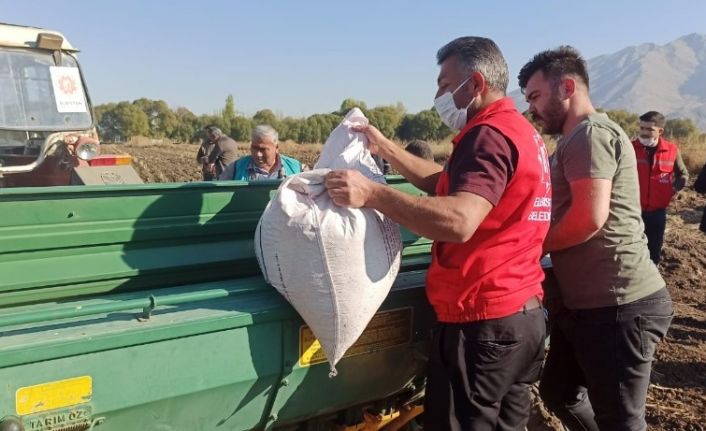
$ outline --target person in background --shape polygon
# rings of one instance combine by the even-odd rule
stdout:
[[[211,181],[215,179],[214,173],[210,170],[208,157],[213,150],[216,145],[207,137],[203,139],[198,151],[196,157],[197,162],[201,165],[202,175],[202,179],[205,181]]]
[[[405,150],[410,153],[427,160],[434,161],[434,158],[432,150],[430,146],[426,141],[417,139],[412,141],[405,146]],[[391,164],[380,156],[376,154],[372,157],[385,176],[391,172]]]
[[[694,184],[694,188],[697,192],[702,194],[706,194],[706,164],[704,164]],[[706,207],[705,207],[701,222],[699,228],[702,232],[706,233]]]
[[[206,159],[206,171],[211,174],[215,178],[219,178],[226,167],[237,159],[238,153],[237,143],[231,138],[226,135],[216,126],[208,126],[205,129],[208,140],[212,143],[213,147]]]
[[[280,154],[279,149],[278,133],[274,128],[268,125],[258,125],[252,130],[251,139],[250,155],[241,158],[228,166],[218,179],[225,180],[238,180],[251,181],[267,179],[281,179],[302,172],[302,164],[296,159]]]
[[[374,208],[417,234],[434,240],[431,264],[427,273],[426,292],[438,320],[433,336],[427,378],[424,414],[425,429],[437,431],[486,430],[523,430],[528,420],[530,405],[529,387],[538,379],[544,355],[545,321],[541,305],[543,272],[540,263],[543,241],[549,226],[551,201],[551,184],[544,142],[507,96],[508,68],[500,49],[492,40],[481,37],[461,37],[450,42],[437,53],[439,71],[435,107],[445,124],[458,131],[452,153],[445,167],[412,154],[386,138],[373,126],[352,127],[353,132],[365,133],[372,153],[383,157],[410,182],[429,195],[425,196],[410,195],[370,180],[356,170],[335,170],[327,175],[325,184],[334,203],[341,206]]]
[[[433,152],[429,143],[423,140],[416,139],[410,142],[405,148],[406,151],[417,156],[426,160],[434,161],[434,157]]]
[[[391,166],[389,162],[380,156],[376,154],[372,154],[372,157],[378,167],[384,176],[389,174],[391,170]]]
[[[646,430],[645,405],[652,364],[657,343],[664,337],[673,317],[672,301],[656,266],[650,259],[641,215],[635,152],[625,132],[604,113],[596,113],[589,96],[589,79],[586,62],[575,48],[565,46],[536,54],[520,71],[518,81],[529,105],[529,112],[548,135],[561,135],[551,162],[551,176],[553,191],[551,227],[544,243],[544,250],[550,253],[562,303],[560,311],[553,313],[549,349],[540,383],[540,395],[545,404],[569,430]]]
[[[637,160],[637,167],[640,189],[640,200],[644,225],[651,259],[655,264],[659,263],[666,223],[666,210],[674,194],[683,188],[688,180],[689,176],[679,150],[675,144],[663,138],[665,122],[664,116],[656,111],[650,111],[640,116],[639,136],[632,142]]]

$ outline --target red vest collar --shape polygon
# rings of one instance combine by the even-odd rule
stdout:
[[[657,144],[654,148],[655,148],[655,152],[664,152],[669,151],[669,145],[673,143],[664,139],[660,136]],[[635,147],[643,151],[647,151],[647,147],[643,146],[638,137],[632,142]]]
[[[654,146],[655,152],[664,152],[669,150],[668,145],[668,141],[664,140],[661,136],[658,139],[657,145],[655,147]],[[638,144],[641,146],[647,151],[647,147],[646,147],[639,142],[639,139],[637,139]]]
[[[500,112],[509,111],[516,111],[517,109],[514,103],[510,97],[504,97],[494,102],[493,102],[485,107],[473,116],[463,129],[452,139],[454,145],[461,141],[464,136],[474,127],[486,121],[487,119]]]

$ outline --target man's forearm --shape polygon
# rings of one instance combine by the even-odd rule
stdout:
[[[592,238],[600,229],[600,227],[593,226],[580,223],[573,223],[569,221],[569,217],[565,216],[555,224],[551,226],[545,239],[543,246],[544,252],[548,252],[561,250],[581,244]]]
[[[404,193],[385,185],[377,185],[375,191],[365,206],[378,210],[393,220],[420,235],[433,240],[452,242],[466,242],[493,206],[481,197],[466,193],[465,199],[456,196],[434,197],[415,196]]]
[[[598,178],[583,178],[570,182],[571,195],[579,198],[572,199],[570,206],[560,219],[551,225],[543,247],[545,252],[549,252],[569,248],[585,242],[592,238],[604,225],[608,219],[612,186],[611,180]]]
[[[677,152],[677,156],[675,162],[675,171],[677,171],[677,175],[684,179],[684,182],[688,182],[689,176],[688,170],[684,162],[680,152]]]

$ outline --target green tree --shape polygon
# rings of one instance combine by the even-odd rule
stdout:
[[[264,110],[257,111],[252,118],[254,125],[262,125],[264,124],[269,125],[276,129],[278,128],[278,121],[276,116],[272,110],[268,109],[262,109]]]
[[[637,135],[639,131],[639,116],[636,114],[628,112],[624,110],[610,110],[605,112],[610,119],[617,123],[625,132],[629,137],[633,137]]]
[[[397,131],[397,135],[400,139],[405,140],[421,139],[425,140],[438,141],[443,139],[450,135],[451,131],[442,121],[437,112],[433,109],[421,111],[416,114],[408,114],[403,118]]]
[[[251,119],[241,116],[236,116],[232,118],[230,133],[230,135],[234,140],[242,142],[249,142],[251,138],[251,133],[253,125],[253,121]]]
[[[216,115],[211,115],[205,114],[200,116],[199,116],[197,120],[198,128],[201,129],[211,125],[215,126],[219,128],[226,133],[228,129],[226,129],[222,116],[220,114]]]
[[[315,114],[306,118],[302,127],[300,130],[298,142],[309,143],[320,143],[325,141],[333,130],[341,121],[341,117],[335,114]]]
[[[362,101],[351,98],[346,98],[348,99],[343,100],[338,111],[334,112],[334,114],[344,117],[351,109],[357,107],[367,116],[368,109],[366,103]]]
[[[101,117],[101,121],[97,125],[99,132],[103,138],[108,141],[119,142],[124,142],[135,136],[148,136],[150,130],[149,125],[149,117],[139,107],[131,103],[125,101],[117,104],[111,109],[103,111]]]
[[[109,103],[107,104],[103,104],[95,106],[94,107],[94,113],[95,121],[98,126],[101,122],[105,113],[115,109],[116,105],[116,103]]]
[[[153,100],[143,98],[133,101],[133,104],[140,109],[147,115],[149,127],[148,137],[160,138],[170,136],[177,125],[176,117],[174,113],[163,100]]]
[[[226,128],[223,130],[230,130],[233,126],[232,122],[235,116],[235,105],[234,98],[230,93],[226,99],[224,110],[222,111],[221,115],[223,118],[223,126]]]
[[[679,118],[675,119],[666,120],[665,133],[668,139],[687,140],[693,136],[697,136],[700,132],[698,128],[691,119]]]
[[[280,140],[291,140],[299,142],[300,134],[304,126],[306,120],[301,118],[285,117],[280,122],[278,131]]]
[[[404,107],[400,104],[392,106],[381,106],[368,110],[367,116],[371,124],[378,128],[385,136],[390,137],[394,136],[405,115]]]
[[[195,140],[195,134],[197,133],[199,126],[197,116],[187,109],[183,107],[180,107],[175,111],[176,125],[168,137],[178,142],[191,142]]]

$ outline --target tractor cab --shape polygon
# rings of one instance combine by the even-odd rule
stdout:
[[[91,103],[76,55],[77,51],[60,33],[43,29],[5,24],[0,24],[0,187],[65,185],[94,183],[101,184],[142,182],[129,164],[114,165],[104,162],[98,163],[107,175],[102,175],[91,170],[93,160],[99,159],[100,145],[95,126]]]

